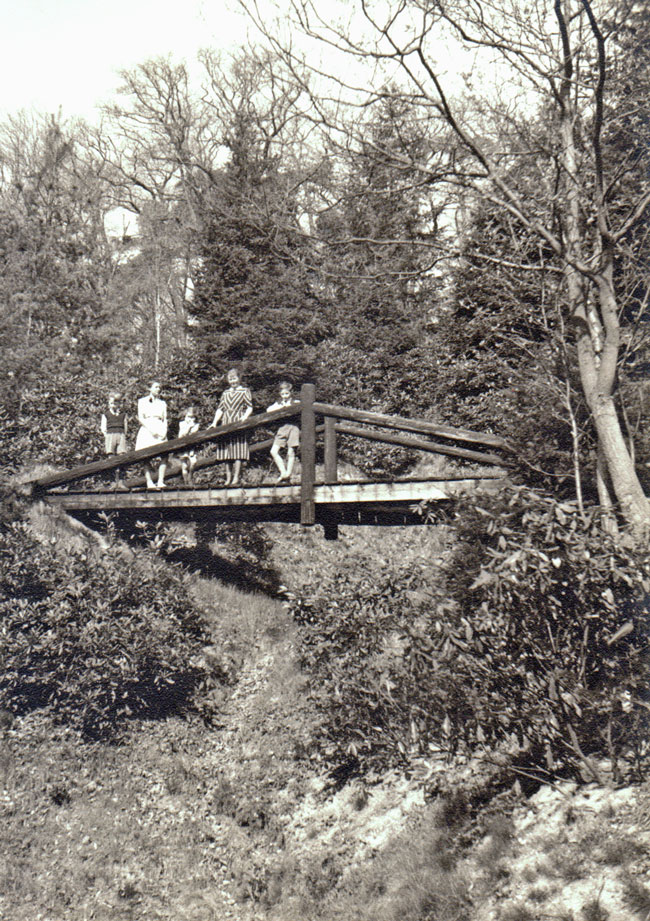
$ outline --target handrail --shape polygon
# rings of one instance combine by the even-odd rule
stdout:
[[[489,446],[511,452],[512,448],[500,437],[422,420],[382,414],[314,401],[315,389],[312,383],[302,385],[299,401],[273,411],[250,416],[245,420],[209,429],[189,435],[52,474],[42,476],[24,485],[34,492],[146,461],[221,440],[235,433],[247,432],[285,420],[300,417],[301,437],[301,518],[302,524],[313,524],[315,517],[313,491],[315,479],[316,433],[325,430],[325,477],[328,482],[336,482],[336,433],[452,456],[487,464],[508,466],[498,455],[377,430],[343,423],[339,419],[403,431],[436,436],[450,440]],[[251,450],[259,451],[272,445],[272,439],[251,446]],[[219,461],[209,458],[198,461],[197,467],[211,466]],[[324,424],[316,426],[316,416],[324,416]],[[128,485],[138,486],[139,481],[130,481]]]
[[[342,423],[336,423],[335,428],[336,432],[343,434],[421,450],[432,453],[443,454],[492,465],[501,465],[506,466],[507,462],[501,459],[498,455],[445,445],[417,438],[401,435],[392,435]]]
[[[378,413],[319,402],[314,402],[314,409],[315,413],[340,419],[366,423],[402,430],[434,435],[453,440],[477,443],[507,450],[511,450],[505,440],[492,434],[485,434],[432,422]]]
[[[215,442],[235,432],[247,431],[285,419],[300,415],[300,403],[291,406],[253,416],[243,421],[232,423],[164,442],[142,449],[83,465],[53,474],[42,476],[26,484],[36,490],[78,480],[119,467],[126,467],[155,457],[164,456],[197,445]]]

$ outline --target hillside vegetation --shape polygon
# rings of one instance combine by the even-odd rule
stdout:
[[[3,530],[5,612],[3,710],[3,913],[12,918],[227,919],[411,919],[415,921],[535,918],[545,908],[573,917],[645,918],[650,901],[643,879],[649,865],[645,738],[645,612],[632,604],[637,579],[618,562],[616,546],[598,545],[592,580],[579,588],[610,610],[608,590],[629,594],[625,619],[603,620],[603,645],[612,661],[598,666],[585,653],[574,669],[565,651],[562,671],[545,655],[548,690],[544,690],[530,650],[541,642],[534,618],[523,624],[520,609],[531,594],[542,619],[537,582],[510,578],[518,571],[507,547],[489,556],[516,596],[517,630],[503,631],[483,617],[481,630],[452,597],[457,582],[471,582],[474,593],[498,591],[498,577],[487,579],[478,545],[493,538],[487,516],[483,535],[472,522],[472,561],[460,520],[414,529],[345,529],[336,545],[325,544],[319,532],[279,525],[247,534],[228,527],[209,535],[209,554],[199,552],[187,527],[149,534],[128,546],[114,536],[107,551],[45,510]],[[568,508],[550,534],[549,501],[526,495],[526,507],[570,567],[578,537]],[[561,623],[558,607],[550,609],[556,644],[585,631],[577,592],[572,617]],[[544,552],[515,532],[522,510],[511,498],[481,497],[480,508],[511,502],[509,525],[521,555]],[[228,585],[228,574],[255,567],[263,590],[253,594]],[[555,596],[569,580],[550,556],[544,591]],[[112,596],[110,576],[126,566],[133,581],[133,593]],[[19,582],[26,559],[39,561],[40,581]],[[195,551],[194,561],[211,559],[208,576],[179,562]],[[93,636],[92,670],[82,666],[86,637]],[[155,615],[157,604],[169,606],[169,619]],[[503,656],[496,684],[490,663]]]

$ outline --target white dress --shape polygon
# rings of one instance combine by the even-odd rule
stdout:
[[[138,417],[141,425],[136,438],[135,451],[165,442],[167,435],[167,409],[165,401],[149,396],[138,399]]]

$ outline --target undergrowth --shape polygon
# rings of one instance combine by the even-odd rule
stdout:
[[[183,573],[145,550],[133,550],[125,556],[117,547],[101,555],[87,548],[37,540],[25,522],[15,521],[0,528],[0,616],[3,622],[0,637],[0,702],[14,715],[46,707],[56,720],[79,729],[86,737],[113,738],[131,717],[158,717],[194,708],[213,680],[223,678],[207,664],[201,652],[210,639],[206,626],[189,596]]]
[[[596,760],[608,757],[616,777],[622,766],[640,773],[644,768],[644,742],[649,716],[650,552],[646,547],[606,533],[597,509],[581,513],[577,507],[521,489],[503,490],[499,495],[476,497],[458,504],[445,570],[430,574],[428,560],[389,558],[378,564],[368,561],[342,571],[324,567],[300,593],[286,596],[292,615],[302,629],[301,663],[315,678],[312,694],[326,721],[320,749],[331,765],[352,772],[404,763],[435,745],[452,755],[505,747],[518,758],[520,767],[542,780],[567,772],[577,777],[597,778]]]

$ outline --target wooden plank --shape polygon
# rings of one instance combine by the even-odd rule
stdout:
[[[300,504],[300,485],[281,486],[184,489],[144,490],[131,492],[99,492],[77,493],[72,492],[58,493],[50,493],[45,497],[47,501],[67,509],[93,509],[111,511],[146,508],[217,508],[230,505],[242,506],[264,504]]]
[[[337,423],[336,428],[337,432],[344,434],[425,451],[432,453],[437,453],[472,460],[480,463],[505,466],[506,462],[498,455],[475,451],[464,448],[460,448],[402,435],[394,435],[360,427],[348,425],[344,423]]]
[[[301,524],[309,526],[315,524],[314,486],[315,480],[315,415],[313,406],[315,393],[315,388],[313,384],[302,384],[301,391],[301,513],[300,519]]]
[[[247,431],[298,415],[299,410],[294,407],[286,407],[274,411],[252,416],[243,421],[208,429],[204,432],[199,432],[136,451],[130,452],[35,479],[30,484],[35,490],[71,482],[121,467],[126,467],[152,458],[179,452],[189,447],[216,442],[233,432]]]
[[[146,490],[135,492],[64,492],[47,494],[46,501],[68,510],[84,510],[111,511],[147,509],[219,508],[231,506],[293,505],[301,507],[301,485],[273,485],[220,488]],[[316,506],[330,506],[399,502],[419,502],[426,499],[437,501],[449,498],[440,481],[405,481],[320,484],[313,486],[313,498]]]
[[[448,498],[447,494],[441,487],[440,482],[432,483],[428,481],[406,481],[386,482],[344,483],[317,485],[314,490],[315,501],[319,505],[335,505],[339,503],[357,503],[403,501],[418,502],[426,499],[437,500],[443,500]]]
[[[376,413],[335,405],[318,402],[314,403],[314,411],[325,416],[330,415],[340,419],[366,423],[384,427],[433,435],[454,440],[481,444],[506,450],[511,450],[503,438],[490,434],[485,434],[426,421]]]

